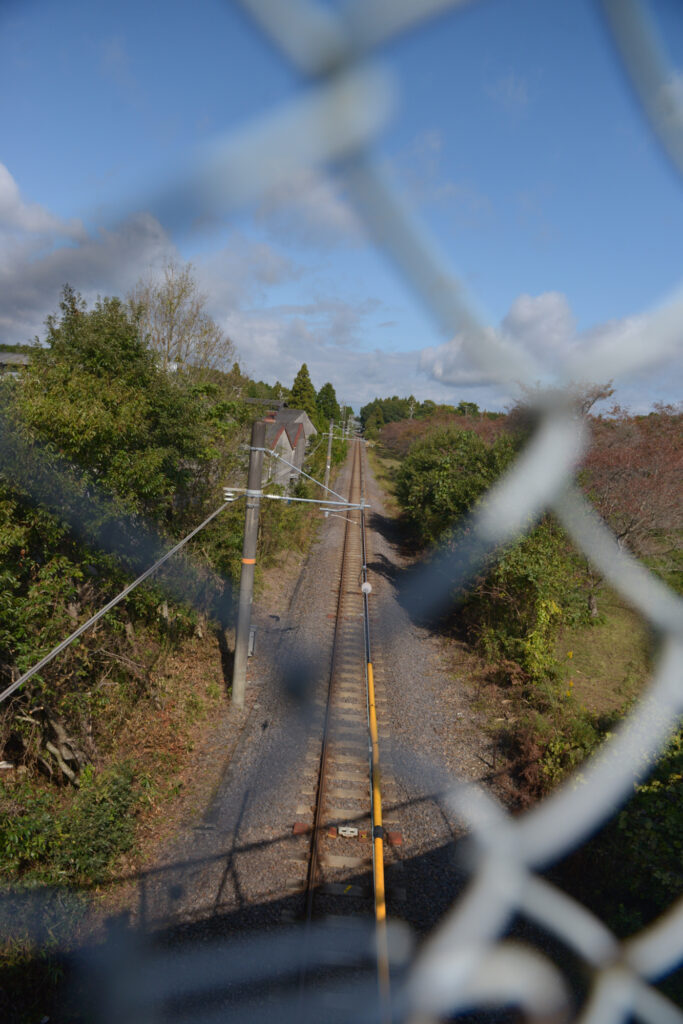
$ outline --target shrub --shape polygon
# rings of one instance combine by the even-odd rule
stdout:
[[[135,821],[132,812],[137,801],[132,764],[127,762],[98,774],[89,766],[82,771],[80,789],[63,805],[53,792],[41,791],[28,781],[17,785],[0,784],[0,871],[4,877],[50,882],[99,881],[115,857],[132,847]]]
[[[489,659],[504,660],[520,668],[527,681],[536,684],[536,704],[553,702],[552,686],[558,675],[553,649],[558,630],[563,623],[575,623],[587,615],[581,568],[559,526],[548,516],[529,533],[495,554],[466,594],[461,594],[461,618],[471,639]],[[489,443],[470,430],[449,429],[436,431],[412,446],[397,475],[397,496],[408,520],[415,526],[421,541],[457,544],[466,516],[514,458],[516,444],[509,436],[500,436]],[[541,688],[551,686],[544,697]]]
[[[498,554],[492,567],[480,576],[464,599],[462,615],[470,637],[489,658],[510,660],[520,666],[529,681],[537,684],[558,678],[558,666],[554,654],[554,644],[561,625],[574,625],[589,618],[582,583],[582,567],[562,531],[552,518],[546,516],[533,531]]]
[[[103,877],[113,858],[130,849],[133,843],[135,819],[132,812],[137,801],[132,763],[125,762],[97,775],[90,765],[81,774],[81,785],[69,815],[62,818],[63,840],[59,845],[56,861],[58,867],[70,879],[96,881]]]
[[[511,461],[514,455],[514,445],[508,437],[502,437],[489,445],[471,430],[444,430],[437,431],[412,446],[397,475],[396,495],[406,517],[415,528],[422,544],[433,543],[448,534],[452,536],[455,527]]]
[[[683,883],[683,809],[681,802],[681,785],[683,781],[683,730],[677,732],[666,748],[647,781],[636,786],[633,798],[618,815],[611,832],[609,845],[629,862],[630,869],[625,880],[630,896],[645,919],[664,910],[679,897]]]

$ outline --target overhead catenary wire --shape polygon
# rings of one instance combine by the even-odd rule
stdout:
[[[118,604],[138,586],[148,578],[223,511],[230,502],[225,502],[157,561],[84,623],[46,655],[41,660],[4,690],[0,695],[0,703],[7,699],[19,688],[28,681],[108,612]]]
[[[225,502],[172,548],[96,613],[5,689],[0,694],[0,704],[6,700],[112,609],[155,572],[213,520],[237,498],[232,498]],[[280,459],[301,474],[322,487],[321,483],[277,454],[266,450],[268,454]],[[342,497],[328,487],[326,490],[340,498]],[[284,496],[265,495],[272,498]],[[327,500],[330,505],[337,503]],[[349,505],[342,499],[343,505]]]
[[[287,460],[277,452],[266,450],[266,454],[270,455],[274,458],[278,459],[303,476],[332,494],[346,504],[346,500],[337,492],[326,486],[320,481],[317,480],[304,471]]]

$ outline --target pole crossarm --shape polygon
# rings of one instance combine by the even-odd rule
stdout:
[[[289,502],[315,503],[324,506],[342,507],[348,509],[364,509],[372,506],[362,501],[359,505],[343,500],[336,501],[325,498],[307,498],[284,495],[272,494],[240,487],[224,487],[224,500],[228,503],[236,500],[243,494],[247,496],[259,497]]]

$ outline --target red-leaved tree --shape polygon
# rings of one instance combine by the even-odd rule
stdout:
[[[639,554],[647,553],[653,536],[671,535],[683,525],[680,496],[683,477],[683,415],[674,407],[659,404],[649,415],[634,416],[616,405],[607,416],[591,419],[593,442],[584,462],[582,477],[584,489],[599,512],[613,530],[619,542]]]

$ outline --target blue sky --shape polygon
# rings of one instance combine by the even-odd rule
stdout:
[[[302,360],[308,363],[315,386],[332,379],[339,396],[357,407],[377,395],[408,394],[448,401],[475,400],[489,408],[503,408],[513,395],[484,381],[454,339],[445,335],[366,236],[335,167],[307,168],[236,210],[215,209],[210,226],[196,227],[157,201],[170,179],[180,178],[206,148],[301,95],[309,88],[240,8],[226,0],[119,0],[115,3],[92,0],[3,0],[0,23],[0,340],[23,341],[40,332],[67,279],[87,297],[125,293],[140,276],[158,271],[171,258],[192,260],[212,313],[234,339],[242,365],[256,377],[290,383]],[[683,267],[683,210],[681,182],[657,145],[629,89],[595,3],[584,0],[484,0],[454,9],[390,41],[376,54],[396,84],[393,109],[376,137],[375,152],[443,250],[484,321],[539,357],[551,372],[569,351],[610,333],[617,337],[680,284]],[[618,399],[636,409],[680,398],[680,381],[670,365],[616,381]],[[652,2],[671,62],[671,84],[681,85],[683,18],[675,2]]]

